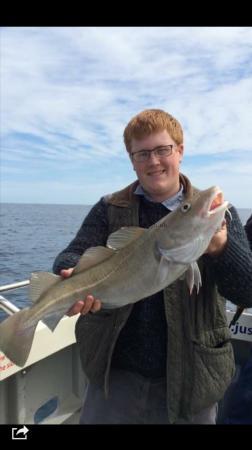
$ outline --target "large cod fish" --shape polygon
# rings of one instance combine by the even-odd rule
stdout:
[[[91,294],[95,297],[101,299],[103,308],[117,308],[130,303],[134,303],[163,289],[181,276],[185,276],[190,293],[195,286],[198,292],[201,285],[201,276],[197,261],[200,256],[205,252],[213,235],[221,226],[229,203],[223,200],[222,191],[217,187],[213,187],[201,192],[189,202],[185,201],[175,211],[171,212],[148,229],[136,227],[123,227],[109,236],[106,247],[100,246],[90,248],[83,254],[70,277],[65,279],[52,273],[42,272],[31,273],[30,288],[30,295],[33,305],[14,314],[0,324],[0,348],[11,361],[21,367],[25,365],[31,348],[35,329],[40,319],[53,331],[62,317],[77,300],[84,299],[87,294]]]

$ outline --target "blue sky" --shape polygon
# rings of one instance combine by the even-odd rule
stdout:
[[[0,105],[1,121],[1,202],[33,203],[93,204],[103,195],[124,187],[136,178],[125,150],[122,137],[125,126],[134,115],[146,108],[161,108],[175,116],[183,125],[185,136],[185,155],[181,169],[197,187],[204,188],[216,184],[222,188],[226,199],[239,208],[252,208],[252,28],[240,27],[102,27],[1,28],[1,101]]]

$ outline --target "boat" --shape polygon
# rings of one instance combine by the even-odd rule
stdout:
[[[24,367],[20,368],[11,362],[0,349],[0,424],[43,424],[47,425],[60,424],[78,424],[80,412],[83,401],[86,384],[85,376],[82,370],[75,338],[75,325],[79,315],[70,317],[64,316],[53,332],[41,321],[38,323],[29,357]],[[236,363],[238,367],[242,365],[248,357],[252,347],[252,310],[243,312],[237,323],[230,327]],[[0,309],[9,315],[13,314],[20,309],[4,297],[0,295]],[[0,287],[0,293],[6,292],[15,289],[20,289],[30,284],[29,279]],[[226,311],[228,323],[233,319],[235,311],[228,307],[228,301]]]

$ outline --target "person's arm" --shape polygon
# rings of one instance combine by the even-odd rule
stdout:
[[[221,251],[214,254],[205,254],[204,257],[206,262],[210,265],[219,293],[233,303],[244,305],[247,307],[252,307],[252,253],[250,249],[247,237],[235,207],[231,206],[230,211],[232,215],[232,221],[227,213],[226,215],[227,235],[225,243],[220,244]]]
[[[107,211],[106,204],[102,198],[91,210],[83,222],[75,238],[71,242],[65,250],[64,250],[57,256],[53,265],[53,269],[54,273],[59,274],[65,278],[69,277],[72,273],[82,254],[90,247],[101,245],[105,245],[108,237],[108,230]],[[90,312],[97,312],[101,307],[101,301],[95,298],[91,295],[87,295],[85,299],[81,299],[72,306],[66,314],[70,316],[80,313],[84,315]]]
[[[104,200],[102,199],[94,205],[85,218],[81,226],[74,239],[70,243],[56,258],[53,265],[53,272],[56,274],[60,274],[61,270],[72,268],[77,264],[82,254],[90,247],[101,245],[106,245],[108,234],[107,206]]]

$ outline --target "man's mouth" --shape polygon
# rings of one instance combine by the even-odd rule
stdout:
[[[163,170],[158,170],[150,172],[147,173],[148,176],[158,176],[163,174],[167,172],[166,171],[165,169],[161,169]]]

